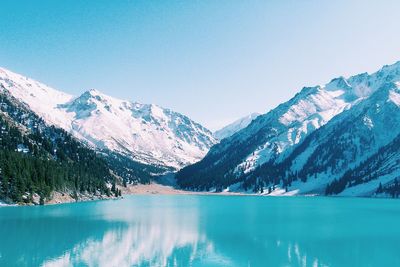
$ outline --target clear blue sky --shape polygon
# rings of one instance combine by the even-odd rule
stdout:
[[[303,86],[309,86],[327,82],[332,78],[342,75],[346,76],[366,71],[370,72],[400,59],[400,1],[238,1],[231,0],[206,1],[129,1],[89,0],[83,1],[55,0],[1,0],[0,11],[0,66],[31,77],[64,91],[77,95],[87,89],[94,88],[116,97],[144,103],[155,103],[183,113],[214,130],[244,115],[254,112],[265,112],[288,99]]]

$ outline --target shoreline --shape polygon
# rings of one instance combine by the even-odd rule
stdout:
[[[33,202],[27,203],[23,202],[19,203],[8,203],[0,199],[0,207],[8,207],[17,206],[21,207],[26,206],[42,206],[55,205],[73,203],[93,201],[102,200],[115,200],[123,198],[121,197],[117,197],[113,195],[109,196],[105,195],[92,195],[88,194],[78,193],[78,199],[74,198],[71,192],[63,192],[55,191],[51,193],[51,199],[46,199],[43,205],[40,204],[39,196],[35,193],[33,197]]]
[[[94,195],[78,193],[78,199],[72,198],[74,197],[70,194],[72,193],[64,192],[60,192],[56,191],[52,193],[52,195],[51,199],[47,200],[44,205],[54,205],[72,203],[85,202],[89,201],[104,200],[112,200],[119,199],[122,197],[116,197],[112,195],[111,196],[103,195]]]
[[[196,191],[191,191],[179,189],[169,185],[165,185],[153,182],[149,184],[144,184],[130,185],[126,187],[119,187],[123,195],[215,195],[238,196],[242,196],[259,195],[257,194],[237,192],[230,192],[226,191],[218,192]]]
[[[179,189],[169,185],[164,185],[156,182],[152,182],[149,184],[144,184],[128,185],[127,187],[119,186],[116,187],[122,192],[122,197],[109,196],[105,195],[93,195],[78,193],[78,200],[72,197],[71,192],[64,192],[54,191],[50,199],[46,200],[43,206],[83,202],[91,201],[104,200],[116,200],[121,199],[125,196],[136,195],[193,195],[238,196],[245,196],[260,195],[258,194],[247,193],[237,192],[217,192],[195,191],[191,191]],[[1,200],[0,201],[0,207],[19,206],[39,206],[39,200],[34,197],[34,203],[7,203]]]
[[[144,184],[128,185],[127,187],[117,186],[118,189],[122,191],[122,196],[120,197],[101,195],[78,194],[78,200],[77,200],[71,196],[70,192],[60,192],[56,191],[52,193],[52,198],[44,202],[44,206],[82,202],[104,200],[117,200],[122,199],[126,196],[143,195],[191,195],[214,196],[244,196],[277,197],[292,196],[290,195],[270,195],[241,192],[232,192],[224,191],[220,192],[192,191],[178,189],[170,185],[161,184],[152,181],[150,184]],[[0,207],[15,206],[39,206],[38,202],[32,203],[7,203],[1,200],[0,201]],[[302,195],[306,197],[319,196],[320,195]]]

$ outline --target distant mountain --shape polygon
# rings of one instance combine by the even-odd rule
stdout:
[[[228,125],[214,132],[214,136],[216,139],[221,140],[231,136],[237,132],[245,128],[257,117],[262,114],[257,113],[253,113],[249,115],[239,119]]]
[[[149,173],[159,173],[169,169],[175,170],[200,160],[216,142],[210,131],[182,114],[154,105],[141,104],[117,99],[103,94],[96,90],[90,90],[77,97],[56,90],[38,82],[7,70],[0,68],[0,85],[18,100],[24,103],[39,116],[45,120],[48,124],[60,127],[99,151],[104,151],[110,154],[119,162],[131,161],[148,166],[156,166]]]
[[[178,183],[183,187],[199,190],[221,190],[225,189],[251,191],[275,194],[331,194],[372,195],[376,190],[356,190],[371,182],[374,188],[378,180],[383,179],[381,175],[365,174],[367,178],[358,176],[363,168],[367,169],[371,168],[370,162],[375,162],[374,168],[390,171],[383,166],[376,166],[377,158],[382,158],[384,154],[379,151],[392,142],[400,132],[399,106],[400,62],[393,65],[384,67],[377,72],[370,75],[365,73],[348,78],[338,77],[324,86],[305,87],[290,100],[267,113],[258,117],[248,126],[232,136],[222,140],[219,144],[213,146],[205,158],[199,162],[183,169],[177,175]],[[385,184],[391,185],[395,176],[386,174]],[[398,153],[398,149],[389,153]],[[391,168],[390,173],[395,171]]]

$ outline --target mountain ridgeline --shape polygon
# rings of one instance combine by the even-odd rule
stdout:
[[[176,177],[179,187],[192,190],[220,191],[224,190],[276,195],[318,194],[349,196],[400,196],[400,188],[400,61],[371,74],[364,73],[347,78],[341,77],[334,79],[324,86],[305,87],[291,99],[263,115],[253,114],[237,121],[213,134],[207,129],[183,115],[159,106],[121,100],[103,94],[92,89],[76,97],[72,96],[20,75],[0,68],[0,199],[9,202],[33,202],[33,196],[39,196],[43,201],[50,198],[53,191],[65,192],[76,197],[80,194],[99,195],[120,195],[117,184],[123,185],[149,182],[157,176],[170,172],[178,171]]]
[[[400,88],[400,62],[393,65],[385,66],[377,72],[372,74],[363,73],[346,79],[342,77],[334,79],[324,86],[305,87],[290,100],[267,113],[259,116],[246,127],[212,147],[204,159],[179,171],[176,176],[180,187],[196,190],[228,190],[253,192],[276,195],[319,194],[354,196],[388,195],[397,196],[399,192],[398,177],[400,178]]]
[[[177,170],[202,158],[216,141],[209,130],[180,113],[152,104],[144,104],[122,100],[106,95],[94,89],[89,90],[76,97],[57,90],[31,79],[4,69],[0,69],[0,82],[7,91],[17,99],[25,104],[48,124],[60,127],[97,150],[111,151],[115,156],[121,156],[137,163],[158,168],[157,173],[162,173],[166,171]]]
[[[114,183],[126,184],[147,183],[156,176],[173,171],[201,159],[216,141],[209,130],[185,116],[174,111],[157,106],[121,100],[105,95],[96,90],[89,90],[77,97],[72,96],[31,79],[2,68],[0,68],[0,92],[3,103],[1,116],[5,135],[0,151],[5,159],[1,162],[4,166],[1,198],[10,202],[31,202],[32,195],[39,194],[44,199],[48,199],[52,191],[85,192],[89,194],[105,194],[118,193]]]
[[[106,183],[115,183],[115,179],[110,173],[107,163],[92,150],[87,148],[64,130],[51,126],[47,126],[43,120],[24,106],[0,86],[0,173],[0,199],[10,202],[22,202],[31,203],[35,194],[39,195],[42,203],[51,196],[52,191],[57,190],[63,192],[69,192],[73,194],[82,193],[89,193],[95,195],[106,195],[117,194],[116,189],[110,190]]]
[[[248,126],[254,119],[260,115],[259,113],[253,113],[249,115],[239,119],[221,129],[214,132],[214,136],[219,140],[221,140],[231,136],[237,132]]]

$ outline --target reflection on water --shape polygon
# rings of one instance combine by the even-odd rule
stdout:
[[[135,196],[119,201],[104,201],[41,207],[16,207],[0,209],[0,266],[140,266],[303,266],[400,266],[400,255],[397,250],[400,233],[400,206],[397,201],[385,200],[318,198],[214,197],[210,196]]]
[[[126,212],[120,213],[113,210],[113,206],[98,207],[104,211],[104,219],[108,221],[124,222],[113,229],[106,231],[100,239],[89,238],[76,245],[61,256],[44,262],[43,266],[76,266],[80,265],[89,266],[174,266],[186,266],[199,257],[209,257],[210,260],[215,260],[220,263],[224,262],[229,265],[228,261],[215,253],[212,243],[207,240],[204,234],[199,233],[198,228],[198,218],[196,208],[187,213],[176,212],[176,210],[171,210],[164,202],[161,207],[154,203],[156,208],[144,210],[138,214],[134,209],[127,208]]]

